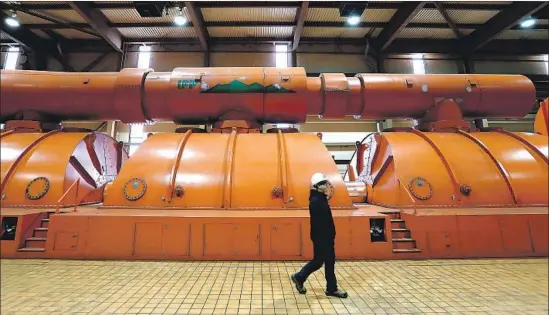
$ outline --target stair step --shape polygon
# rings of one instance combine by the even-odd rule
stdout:
[[[412,249],[393,249],[393,253],[419,253],[422,251],[419,249],[416,248]]]
[[[46,241],[46,238],[44,237],[31,237],[26,239],[28,241]]]
[[[42,219],[41,222],[41,227],[45,228],[49,227],[49,224],[50,220],[48,219]]]
[[[405,221],[401,219],[391,219],[390,221],[392,230],[393,229],[398,228],[405,228]]]
[[[411,238],[393,238],[392,241],[395,242],[414,242],[415,240]]]
[[[46,227],[42,227],[38,228],[35,228],[35,231],[48,231],[48,228]]]
[[[405,238],[409,238],[411,237],[411,233],[409,229],[403,228],[394,228],[392,229],[391,230],[391,234],[393,238],[398,239]]]
[[[45,248],[36,248],[30,247],[26,247],[24,248],[18,249],[18,251],[23,252],[44,252],[45,250]]]
[[[48,231],[40,230],[35,230],[34,233],[33,237],[43,238],[47,237],[47,235]]]

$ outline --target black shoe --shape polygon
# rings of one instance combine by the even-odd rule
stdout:
[[[332,296],[340,298],[347,298],[348,296],[347,292],[343,291],[339,290],[329,292],[327,291],[324,293],[328,296]]]
[[[307,291],[304,286],[303,283],[304,282],[301,282],[297,279],[295,274],[293,274],[292,276],[291,274],[291,279],[293,283],[294,283],[297,290],[300,294],[305,294]]]

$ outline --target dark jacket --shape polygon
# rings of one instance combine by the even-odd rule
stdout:
[[[335,227],[330,207],[328,203],[327,196],[324,194],[315,190],[311,190],[310,193],[309,203],[310,221],[311,228],[310,233],[311,240],[315,243],[330,242],[334,242],[336,234]]]

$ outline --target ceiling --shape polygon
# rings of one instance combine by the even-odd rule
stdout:
[[[102,46],[121,52],[124,43],[141,42],[179,42],[200,44],[205,52],[217,43],[240,43],[289,42],[296,51],[302,43],[317,43],[368,44],[372,54],[385,53],[407,53],[420,52],[472,54],[477,53],[539,54],[549,52],[549,7],[546,2],[494,2],[484,1],[458,2],[400,2],[376,1],[368,2],[357,26],[349,26],[339,14],[339,7],[346,3],[329,1],[313,2],[254,2],[250,1],[236,2],[206,1],[167,2],[166,16],[145,19],[139,15],[132,1],[98,1],[78,2],[56,1],[5,1],[0,3],[3,17],[15,10],[23,27],[14,31],[5,27],[1,37],[3,43],[18,42],[32,49],[61,42],[69,49],[88,46]],[[174,24],[173,19],[180,7],[188,23],[180,27]],[[531,29],[523,29],[518,24],[525,18],[530,16],[536,19],[536,24]]]

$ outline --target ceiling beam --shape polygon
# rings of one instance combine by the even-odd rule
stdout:
[[[2,26],[2,30],[10,39],[26,48],[36,52],[42,51],[40,48],[44,47],[48,47],[47,41],[41,38],[23,25],[17,28],[11,28],[4,25],[6,17],[10,17],[4,12],[0,10],[0,15]]]
[[[485,26],[479,29],[478,29],[469,35],[461,39],[460,48],[465,53],[472,53],[488,43],[503,32],[509,29],[526,17],[536,12],[546,6],[548,2],[520,2],[514,2],[507,8],[501,11],[483,25]]]
[[[390,21],[388,26],[382,30],[382,32],[377,36],[376,40],[375,45],[378,51],[383,52],[396,38],[399,32],[409,24],[409,23],[419,12],[422,9],[426,2],[405,2],[394,14]]]
[[[199,39],[203,49],[208,52],[209,33],[204,25],[204,19],[200,9],[196,7],[194,2],[190,1],[185,1],[185,5],[188,13],[191,19],[195,32]]]
[[[70,7],[74,10],[103,38],[114,50],[118,52],[122,52],[122,37],[120,33],[117,29],[109,27],[108,24],[108,20],[99,9],[93,8],[90,6],[89,2],[69,2]]]
[[[211,21],[203,23],[205,27],[292,27],[296,25],[294,21],[287,22],[267,21],[238,21],[233,22],[223,21]],[[70,23],[66,24],[24,24],[29,29],[80,29],[89,27],[88,23]],[[152,27],[175,27],[172,22],[159,22],[145,23],[141,22],[139,23],[109,23],[108,26],[112,28]],[[350,27],[344,22],[304,21],[304,27],[328,27],[345,28]],[[409,23],[406,28],[421,28],[448,29],[448,23]],[[353,27],[378,28],[384,28],[390,24],[383,22],[362,22]],[[459,29],[475,29],[483,27],[485,24],[454,24]],[[549,24],[536,24],[531,29],[549,29]],[[193,23],[189,23],[182,27],[194,27]],[[521,29],[517,24],[510,29]]]
[[[236,1],[232,2],[218,1],[202,1],[196,2],[197,8],[241,8],[250,7],[273,8],[299,8],[301,5],[299,1],[293,1],[289,2],[281,1]],[[446,9],[467,10],[485,10],[498,11],[506,8],[508,4],[477,4],[472,1],[469,3],[445,3]],[[23,2],[18,6],[31,10],[62,10],[71,9],[70,5],[63,3],[34,3],[30,4]],[[133,3],[128,3],[105,2],[101,3],[91,3],[91,8],[102,9],[130,9],[135,8]],[[367,5],[369,9],[399,9],[402,3],[396,2],[371,2]],[[334,1],[330,2],[326,1],[319,2],[310,2],[310,8],[338,8],[340,3]],[[437,8],[431,3],[427,3],[424,8]],[[169,7],[176,7],[178,6],[175,2],[167,5]],[[0,9],[6,8],[6,3],[0,3]]]
[[[457,26],[450,16],[448,14],[442,2],[434,2],[434,6],[435,5],[437,9],[443,17],[454,33],[455,37],[459,39],[463,36],[462,35]]]
[[[297,48],[304,30],[304,26],[305,20],[307,16],[309,5],[309,1],[303,1],[300,8],[297,11],[295,24],[296,26],[294,31],[293,40],[292,51],[295,51]]]
[[[22,25],[17,28],[2,27],[2,30],[8,37],[25,48],[26,49],[33,51],[35,55],[44,55],[51,56],[62,64],[64,63],[64,59],[55,49],[55,44],[51,41],[46,40],[40,37]],[[4,12],[0,10],[0,17],[3,22],[8,15]]]

